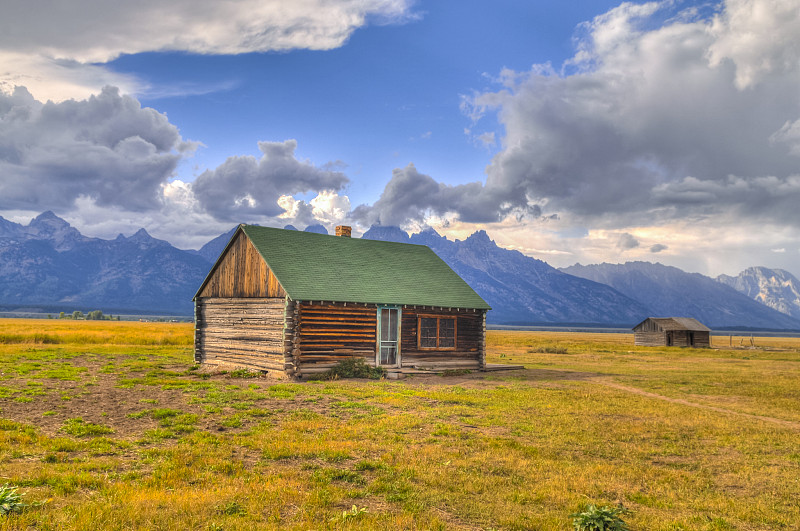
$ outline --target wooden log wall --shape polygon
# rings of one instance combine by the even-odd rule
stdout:
[[[637,346],[666,346],[666,337],[665,332],[634,332],[634,344]]]
[[[634,332],[634,344],[638,346],[667,346],[667,340],[666,335],[671,332],[673,341],[671,346],[682,347],[706,348],[710,347],[710,333],[703,331],[694,331],[693,336],[694,344],[690,342],[690,332],[683,330],[675,330],[667,332]]]
[[[286,370],[288,376],[295,376],[298,368],[298,360],[295,359],[294,352],[295,344],[298,344],[298,329],[296,325],[298,317],[298,308],[296,303],[286,296],[284,311],[284,358]]]
[[[244,233],[239,231],[211,273],[200,293],[199,297],[252,298],[282,298],[287,295],[264,260]]]
[[[710,336],[710,332],[700,331],[695,331],[694,334],[694,348],[711,348]]]
[[[286,370],[284,332],[285,300],[277,298],[267,299],[241,298],[197,298],[196,303],[195,342],[195,361],[212,364],[223,363],[254,368],[283,374]]]
[[[363,357],[370,365],[374,365],[375,360],[377,325],[377,308],[373,305],[366,306],[348,303],[331,303],[297,302],[292,311],[292,349],[291,358],[294,364],[295,375],[300,376],[323,372],[345,359],[355,356]],[[287,330],[287,337],[291,333]]]
[[[415,367],[429,369],[440,369],[444,368],[477,370],[485,367],[485,312],[462,309],[439,309],[435,310],[420,308],[403,308],[402,312],[401,333],[401,361],[403,367]],[[456,348],[452,350],[427,350],[418,348],[418,317],[420,315],[455,316],[457,320],[456,325]]]
[[[634,328],[634,332],[664,332],[663,328],[657,322],[652,319],[648,318]]]

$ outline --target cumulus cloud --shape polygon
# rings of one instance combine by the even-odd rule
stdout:
[[[22,87],[9,94],[0,94],[0,212],[19,212],[24,221],[46,210],[53,210],[96,235],[106,237],[144,226],[154,234],[164,231],[160,226],[169,227],[167,237],[178,244],[191,245],[211,232],[228,230],[230,224],[246,221],[282,226],[289,222],[305,225],[321,223],[331,226],[342,221],[350,211],[349,197],[338,193],[349,181],[341,170],[343,163],[335,161],[319,167],[295,157],[296,140],[258,143],[263,157],[232,157],[216,168],[203,172],[193,183],[174,178],[177,164],[192,153],[198,144],[183,139],[178,130],[164,115],[150,108],[143,108],[135,98],[120,94],[117,88],[107,87],[99,94],[84,100],[41,103]],[[310,201],[294,198],[299,194],[312,194]]]
[[[232,54],[299,49],[326,50],[341,46],[355,30],[371,22],[388,23],[405,20],[410,17],[410,0],[345,0],[341,1],[309,0],[290,2],[279,0],[233,0],[222,2],[211,0],[164,2],[152,0],[115,3],[112,10],[102,1],[82,0],[67,3],[49,0],[37,3],[35,10],[24,0],[11,0],[3,3],[3,16],[0,20],[0,88],[17,85],[36,86],[36,97],[59,99],[86,96],[103,85],[91,84],[101,77],[114,76],[103,81],[130,89],[124,78],[97,66],[124,54],[158,51],[181,51],[203,54]]]
[[[527,72],[502,71],[497,79],[502,87],[466,98],[461,105],[474,124],[496,117],[505,134],[497,138],[501,148],[488,167],[485,185],[472,184],[468,194],[405,170],[397,170],[374,210],[394,221],[449,209],[465,219],[486,221],[538,206],[545,215],[557,214],[590,226],[623,229],[627,226],[667,222],[683,217],[714,216],[730,212],[749,218],[800,224],[800,172],[797,165],[800,152],[800,52],[800,8],[791,0],[729,0],[710,13],[707,8],[679,11],[681,3],[668,1],[643,4],[624,3],[580,27],[574,56],[560,67],[540,63]]]
[[[195,147],[182,139],[178,129],[167,120],[166,116],[150,108],[144,108],[132,97],[121,95],[117,88],[107,87],[100,94],[81,101],[68,101],[60,103],[40,103],[25,88],[18,88],[11,94],[0,93],[0,209],[55,209],[71,207],[79,197],[87,197],[99,205],[118,207],[133,211],[141,211],[159,207],[162,187],[172,175],[180,159]]]
[[[215,169],[203,172],[192,184],[192,190],[202,208],[220,220],[252,220],[266,216],[278,216],[286,210],[277,202],[281,197],[314,191],[339,191],[350,181],[342,172],[315,166],[311,162],[298,160],[295,156],[297,140],[287,140],[283,142],[259,142],[258,146],[263,155],[260,159],[250,156],[231,157]]]
[[[728,1],[723,11],[715,16],[709,28],[709,32],[714,38],[714,42],[709,46],[708,55],[712,66],[717,66],[726,61],[730,61],[736,68],[736,83],[739,88],[747,88],[756,83],[765,76],[772,74],[783,75],[789,73],[796,73],[800,65],[800,42],[797,38],[800,33],[800,5],[794,0],[763,0],[759,1]]]
[[[444,216],[450,213],[457,213],[461,220],[467,222],[484,222],[497,221],[503,216],[510,214],[514,208],[509,204],[505,204],[504,197],[494,195],[486,190],[480,182],[475,182],[453,186],[437,182],[430,176],[420,173],[412,163],[404,168],[395,169],[379,199],[372,206],[362,205],[353,210],[352,216],[355,220],[367,226],[372,224],[399,225],[411,222],[419,222],[431,216]],[[527,211],[527,205],[517,205]],[[540,212],[533,206],[536,215]]]
[[[632,235],[629,233],[622,233],[618,235],[616,244],[617,248],[624,251],[636,248],[640,246],[640,242]]]
[[[667,249],[668,249],[668,246],[663,244],[653,244],[649,249],[651,253],[658,253]]]

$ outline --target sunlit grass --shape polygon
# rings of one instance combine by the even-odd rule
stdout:
[[[191,327],[184,324],[0,320],[0,334],[33,339],[0,343],[0,482],[19,486],[27,503],[46,502],[0,520],[0,529],[569,529],[570,515],[587,502],[625,506],[634,511],[625,518],[635,530],[793,529],[800,520],[800,382],[800,340],[756,338],[756,349],[729,348],[730,338],[714,338],[714,350],[635,348],[630,334],[488,333],[488,362],[524,365],[528,370],[387,381],[277,382],[192,370]],[[670,402],[624,389],[637,389],[690,404]],[[57,342],[34,341],[36,334],[53,335]],[[743,414],[799,423],[783,425]]]
[[[119,321],[92,321],[13,319],[3,319],[0,329],[0,344],[81,345],[176,345],[184,346],[191,345],[193,340],[191,323],[154,323]]]

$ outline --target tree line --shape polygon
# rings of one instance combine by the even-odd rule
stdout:
[[[82,311],[76,310],[69,314],[63,311],[59,315],[59,319],[88,320],[114,320],[119,321],[121,316],[106,315],[100,310],[91,311],[84,315]]]

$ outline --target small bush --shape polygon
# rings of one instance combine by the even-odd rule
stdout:
[[[228,378],[257,378],[260,376],[260,372],[256,371],[246,368],[239,368],[228,373]]]
[[[331,380],[335,380],[341,378],[359,378],[380,379],[385,376],[385,370],[381,367],[370,367],[366,362],[364,358],[356,357],[352,357],[342,361],[325,373],[322,374],[322,379]]]
[[[353,505],[350,510],[346,510],[332,517],[329,521],[337,521],[346,522],[355,519],[368,512],[368,509],[365,507],[360,508],[355,505]]]
[[[583,511],[570,515],[573,519],[573,524],[575,531],[628,531],[629,529],[627,525],[620,516],[631,513],[621,505],[618,507],[610,507],[606,506],[600,507],[591,504],[585,507]]]
[[[528,353],[538,353],[559,354],[567,354],[569,350],[565,347],[547,346],[542,347],[536,347],[538,348],[528,350]]]
[[[6,484],[0,488],[0,515],[7,515],[11,513],[21,511],[27,505],[22,502],[22,495],[17,492],[18,487],[13,487]]]

